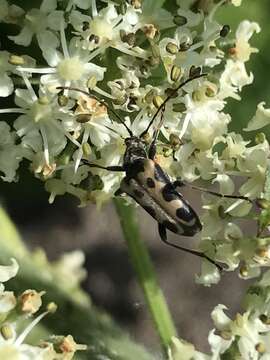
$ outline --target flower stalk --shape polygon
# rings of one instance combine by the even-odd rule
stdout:
[[[129,255],[136,274],[137,278],[142,289],[155,325],[156,329],[160,338],[163,349],[166,354],[168,349],[171,344],[172,337],[176,336],[177,333],[167,304],[161,288],[159,286],[153,264],[150,257],[147,247],[140,237],[138,224],[134,206],[126,204],[123,199],[116,198],[114,202],[120,221],[123,232],[128,248]]]

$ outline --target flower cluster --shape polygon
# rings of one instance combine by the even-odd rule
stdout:
[[[250,359],[255,360],[259,359],[264,360],[268,360],[270,350],[269,346],[270,332],[270,304],[269,300],[270,270],[264,273],[261,279],[251,286],[247,292],[243,303],[245,310],[244,314],[237,313],[234,319],[229,318],[225,312],[227,309],[225,305],[220,305],[216,306],[211,315],[215,328],[211,330],[208,337],[208,341],[211,348],[211,354],[205,354],[197,351],[193,345],[182,340],[174,338],[169,353],[169,358],[172,360],[184,359],[182,360],[210,360],[227,358],[230,359]]]
[[[17,181],[20,162],[26,158],[34,175],[44,181],[52,203],[56,196],[69,193],[79,198],[82,206],[91,200],[99,206],[113,197],[124,174],[88,167],[87,161],[104,166],[121,164],[125,150],[124,139],[130,135],[117,116],[137,135],[145,129],[164,100],[171,94],[163,114],[163,123],[158,140],[156,160],[173,178],[181,178],[187,183],[203,180],[207,186],[218,185],[218,191],[229,196],[236,193],[251,200],[263,197],[266,170],[268,165],[269,145],[262,133],[253,143],[245,140],[243,136],[229,131],[230,115],[225,113],[224,108],[228,98],[239,100],[242,88],[253,82],[253,74],[246,71],[246,63],[257,50],[249,42],[253,34],[260,31],[259,24],[246,20],[241,22],[233,36],[228,25],[216,22],[215,13],[226,1],[195,2],[190,0],[177,0],[170,11],[163,8],[163,1],[124,1],[120,3],[70,0],[64,9],[61,1],[43,0],[40,7],[27,11],[1,0],[1,21],[22,27],[17,35],[8,37],[16,44],[26,46],[37,44],[42,53],[42,62],[25,55],[0,52],[0,96],[5,97],[14,93],[16,107],[1,109],[0,166],[3,181]],[[251,213],[252,203],[244,199],[218,198],[206,193],[203,197],[203,228],[200,248],[211,257],[225,264],[228,270],[233,270],[241,264],[241,276],[248,278],[259,274],[261,265],[270,265],[268,240],[256,238],[266,229],[267,221],[258,221],[259,227],[256,234],[244,234],[239,226]],[[246,131],[258,129],[269,123],[270,111],[260,102],[256,113],[247,126]],[[218,282],[220,274],[213,265],[203,261],[201,275],[196,278],[198,282],[208,285]],[[177,92],[172,91],[182,82],[191,77],[196,77]],[[154,124],[145,137],[146,147],[153,133]],[[8,114],[18,114],[9,125],[7,121]],[[241,2],[234,0],[227,6],[239,6]],[[196,79],[201,71],[207,75]]]
[[[46,310],[37,316],[21,331],[22,322],[32,317],[38,312],[42,305],[42,298],[44,291],[38,292],[31,289],[26,290],[17,297],[13,291],[6,291],[3,283],[16,276],[19,268],[17,261],[12,258],[12,265],[0,266],[0,356],[1,359],[16,359],[35,360],[33,359],[48,360],[60,359],[67,360],[72,359],[77,350],[85,350],[86,346],[77,344],[71,335],[65,336],[53,336],[48,340],[40,342],[37,346],[27,344],[25,340],[28,335],[46,315],[55,312],[57,306],[53,303],[49,303]]]

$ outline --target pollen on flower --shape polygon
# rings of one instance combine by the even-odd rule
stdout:
[[[84,66],[84,65],[80,60],[78,56],[74,56],[74,57],[60,61],[60,62],[57,67],[57,70],[59,75],[63,80],[70,81],[75,81],[81,79],[85,71]]]
[[[106,40],[112,40],[113,32],[113,25],[104,19],[102,18],[96,17],[90,22],[89,33],[96,35],[99,39]]]
[[[45,293],[44,291],[40,292],[39,293],[34,290],[25,290],[20,296],[19,300],[21,311],[28,314],[33,314],[37,312],[41,306],[42,302],[41,298]]]

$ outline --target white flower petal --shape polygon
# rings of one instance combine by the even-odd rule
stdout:
[[[13,309],[15,308],[17,302],[14,293],[11,291],[3,291],[5,292],[0,292],[0,313],[3,314],[7,313]]]
[[[266,126],[270,124],[270,109],[268,108],[264,108],[265,104],[265,102],[261,102],[257,105],[257,109],[255,114],[251,120],[249,122],[247,127],[242,130],[247,131],[252,131],[257,130]]]
[[[225,305],[221,304],[218,304],[214,309],[211,314],[211,317],[213,321],[216,328],[221,331],[224,330],[228,329],[232,321],[224,312],[224,310],[227,310],[227,307]]]
[[[219,193],[224,194],[231,195],[234,191],[234,187],[235,189],[234,183],[230,177],[228,175],[224,174],[218,174],[212,181],[212,183],[218,182],[220,187]]]
[[[5,282],[12,278],[16,276],[17,272],[18,272],[19,266],[17,262],[14,258],[11,258],[12,265],[0,265],[0,282]]]
[[[85,10],[89,8],[91,3],[89,0],[73,0],[74,5],[75,5],[80,8]]]
[[[14,41],[16,44],[24,46],[29,46],[32,40],[33,35],[33,31],[28,26],[24,26],[21,31],[18,35],[14,36],[10,36],[8,37],[9,39]]]
[[[208,260],[203,259],[201,266],[201,274],[199,275],[196,274],[195,279],[196,283],[201,284],[203,284],[205,286],[210,286],[213,284],[217,284],[220,280],[220,272],[216,266],[208,261]]]
[[[232,4],[237,7],[239,7],[241,4],[242,0],[231,0]]]
[[[239,25],[236,31],[236,37],[237,41],[240,37],[243,41],[245,41],[247,42],[252,36],[254,32],[258,33],[262,30],[261,29],[258,23],[255,22],[251,22],[247,20],[243,20]]]
[[[0,97],[6,97],[10,95],[13,91],[14,89],[13,83],[10,77],[5,73],[0,75]]]
[[[45,13],[49,13],[54,10],[56,9],[57,5],[57,0],[43,0],[41,6],[40,5],[40,10]]]
[[[50,13],[47,18],[48,27],[53,30],[58,31],[60,30],[60,26],[63,20],[64,14],[64,12],[62,11],[54,11]],[[65,22],[64,21],[65,27],[67,26]]]
[[[211,359],[213,360],[220,359],[220,355],[224,353],[230,346],[232,344],[233,338],[229,340],[226,340],[222,338],[222,337],[215,334],[215,329],[211,330],[208,336],[208,341],[212,351],[213,356]]]
[[[48,51],[49,48],[55,49],[58,47],[59,43],[59,41],[56,35],[55,35],[50,31],[46,30],[37,34],[37,39],[40,47],[42,51]]]

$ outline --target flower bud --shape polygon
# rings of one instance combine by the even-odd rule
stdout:
[[[1,326],[0,330],[2,337],[6,340],[8,340],[12,338],[13,336],[13,329],[9,324],[5,324]]]
[[[154,106],[157,108],[158,108],[163,104],[163,100],[161,96],[157,95],[155,97],[154,95],[153,102]]]
[[[255,137],[255,140],[256,144],[264,143],[266,139],[266,137],[264,133],[260,132],[261,133],[257,133]]]
[[[259,198],[257,199],[256,200],[256,204],[259,208],[264,209],[269,209],[270,207],[270,201],[264,198]]]
[[[13,65],[20,66],[18,65],[23,65],[25,62],[23,57],[16,55],[10,55],[8,62]]]
[[[256,344],[255,347],[256,351],[262,354],[263,353],[265,353],[266,349],[265,344],[261,342],[260,342]]]
[[[178,81],[181,76],[181,69],[178,67],[174,65],[173,66],[171,70],[171,80],[175,82]]]
[[[92,150],[89,143],[83,143],[82,146],[83,155],[86,157],[88,157],[92,152]]]
[[[177,53],[179,50],[178,46],[175,44],[171,42],[169,42],[166,46],[166,51],[171,54],[173,55]]]
[[[57,304],[53,303],[55,302],[51,302],[47,304],[47,311],[53,314],[54,313],[57,311]]]
[[[173,107],[172,108],[174,112],[184,113],[182,112],[186,111],[186,105],[183,103],[176,103],[178,104],[173,104]]]
[[[42,105],[48,105],[50,102],[47,96],[42,96],[38,98],[38,103]]]
[[[186,24],[187,22],[187,18],[183,16],[179,15],[175,15],[173,19],[174,24],[178,26],[182,26]]]
[[[87,88],[92,89],[94,89],[95,85],[96,87],[97,81],[97,80],[95,76],[93,76],[89,78],[87,82]]]
[[[246,265],[242,265],[239,270],[240,275],[243,277],[247,277],[248,275],[248,269]]]

